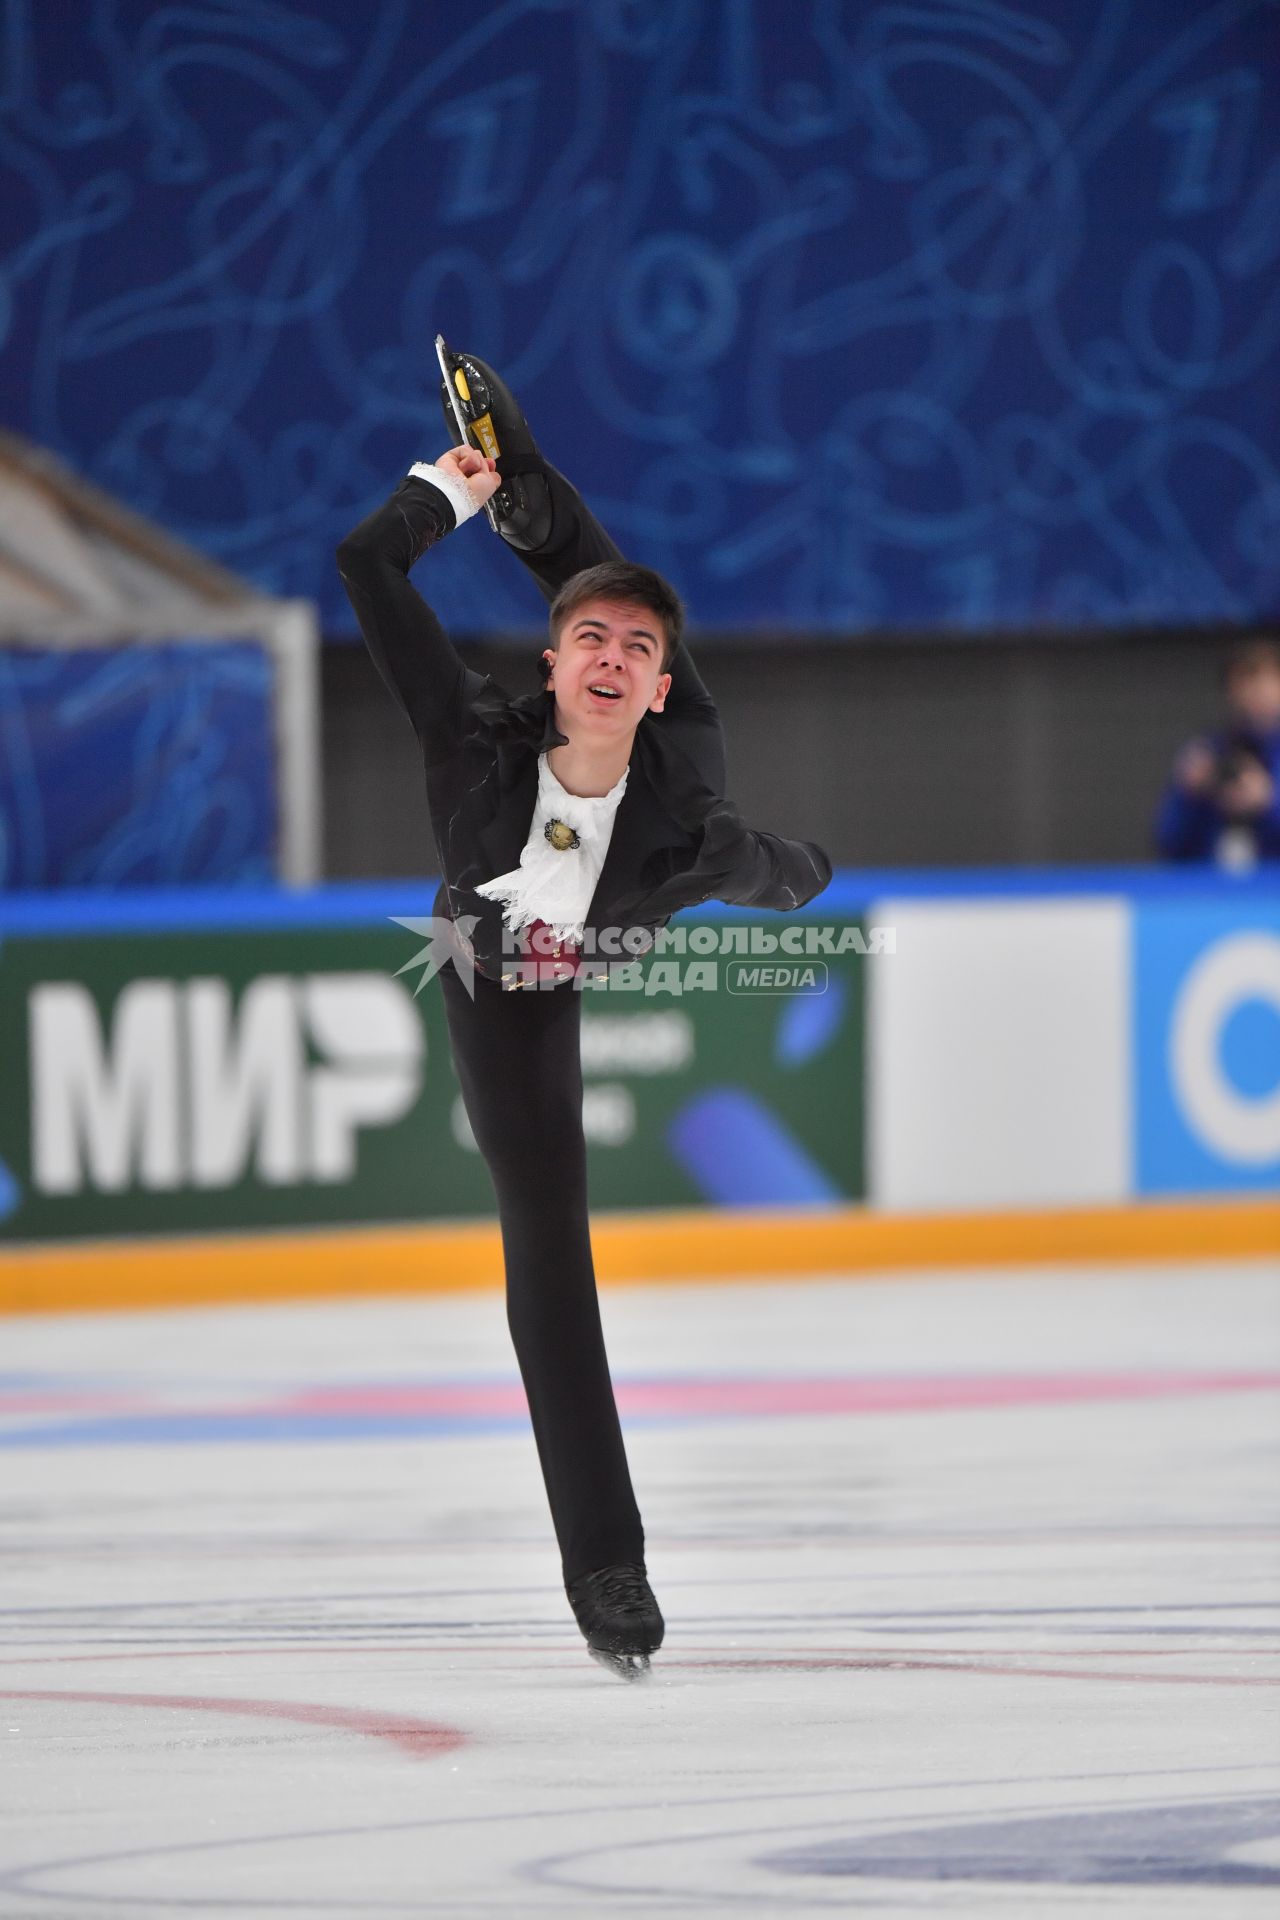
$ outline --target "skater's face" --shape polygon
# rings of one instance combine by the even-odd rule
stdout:
[[[563,728],[572,737],[575,724],[580,733],[612,738],[634,732],[645,712],[661,712],[672,678],[662,667],[666,639],[661,618],[644,605],[598,599],[583,603],[570,614],[560,632],[556,649],[547,648],[545,655],[551,669],[547,685],[554,694]]]

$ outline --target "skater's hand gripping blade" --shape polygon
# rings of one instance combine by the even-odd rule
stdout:
[[[496,451],[496,443],[491,447],[485,445],[464,413],[462,401],[471,399],[464,373],[455,364],[442,334],[436,334],[435,347],[444,391],[451,409],[460,445],[473,447],[489,456]],[[499,520],[497,509],[492,500],[485,504],[484,510],[493,530],[498,532]]]

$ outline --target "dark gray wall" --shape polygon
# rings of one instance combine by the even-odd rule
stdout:
[[[1150,815],[1173,753],[1186,735],[1213,722],[1219,713],[1218,668],[1225,642],[1218,636],[1161,634],[1111,640],[865,641],[832,644],[703,642],[697,650],[700,667],[720,705],[728,743],[731,793],[752,823],[820,841],[838,866],[1127,862],[1147,858]],[[337,645],[324,653],[324,740],[327,872],[331,878],[403,876],[435,870],[422,778],[414,736],[359,646]],[[537,635],[521,646],[462,647],[465,657],[515,692],[533,689]]]

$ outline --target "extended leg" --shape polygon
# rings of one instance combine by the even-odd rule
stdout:
[[[553,467],[545,464],[542,469],[550,510],[550,530],[543,544],[533,549],[511,546],[531,573],[549,602],[559,589],[578,572],[603,562],[621,560],[624,556],[571,483]]]

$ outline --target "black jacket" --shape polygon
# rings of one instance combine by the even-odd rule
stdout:
[[[536,804],[539,753],[566,741],[555,725],[555,697],[546,691],[513,698],[492,680],[463,665],[434,614],[408,582],[409,568],[456,525],[452,506],[443,494],[422,479],[408,478],[338,548],[339,571],[375,663],[413,725],[423,752],[429,808],[443,879],[434,910],[451,918],[477,917],[470,941],[480,971],[500,978],[504,961],[501,905],[474,893],[475,886],[517,866]],[[799,907],[822,891],[831,877],[831,864],[820,847],[749,829],[723,793],[725,756],[717,711],[684,646],[677,653],[664,712],[646,714],[636,732],[627,784],[586,921],[588,929],[632,929],[622,959],[632,958],[677,909],[711,899],[778,911]],[[522,555],[546,593],[614,547],[557,474],[560,536],[552,555]]]

